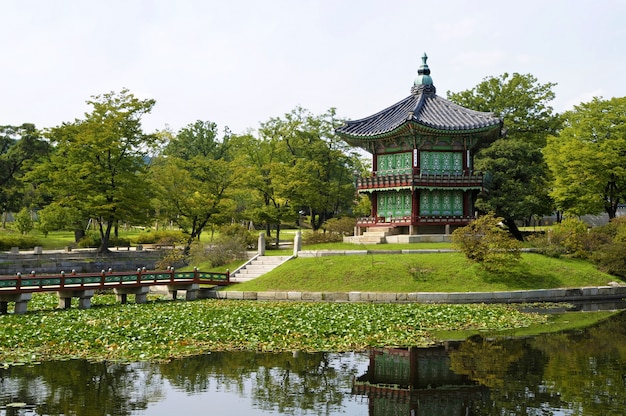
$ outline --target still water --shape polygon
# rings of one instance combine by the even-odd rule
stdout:
[[[361,353],[329,354],[286,353],[282,354],[214,353],[160,364],[142,363],[93,363],[81,360],[46,362],[37,365],[0,368],[0,415],[207,415],[366,415],[370,416],[423,415],[578,415],[609,416],[626,414],[626,312],[583,330],[526,338],[496,339],[488,337],[475,337],[462,342],[450,342],[431,348],[377,349]]]

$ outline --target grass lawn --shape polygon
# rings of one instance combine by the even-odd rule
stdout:
[[[478,265],[469,263],[462,253],[424,253],[395,255],[391,254],[379,254],[334,256],[311,258],[297,258],[256,279],[230,287],[226,290],[253,291],[275,290],[310,291],[364,291],[387,292],[433,292],[522,290],[606,285],[617,278],[597,270],[592,264],[580,260],[551,258],[539,254],[525,253],[518,265],[504,273],[493,273],[486,271]]]

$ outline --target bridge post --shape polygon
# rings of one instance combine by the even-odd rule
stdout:
[[[0,295],[0,314],[8,314],[8,302],[15,302],[14,314],[23,314],[27,312],[27,307],[28,301],[30,301],[32,297],[32,293],[23,293],[19,294],[8,294]]]
[[[167,285],[168,291],[168,296],[170,300],[176,300],[179,290],[185,290],[185,300],[187,301],[196,300],[198,296],[199,284],[179,284],[177,285]]]
[[[145,304],[147,301],[147,295],[149,292],[149,286],[141,286],[139,287],[117,288],[113,289],[116,296],[118,302],[125,304],[127,301],[127,294],[135,294],[135,303],[140,304]]]
[[[89,309],[91,305],[91,299],[95,292],[92,288],[91,290],[66,290],[58,291],[57,293],[59,300],[58,307],[61,309],[69,309],[71,306],[71,299],[75,297],[79,298],[79,309]]]

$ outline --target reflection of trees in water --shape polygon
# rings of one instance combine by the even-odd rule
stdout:
[[[190,394],[206,391],[213,386],[217,391],[224,390],[245,393],[250,396],[257,407],[264,409],[276,409],[285,414],[295,414],[304,409],[314,409],[320,414],[328,414],[333,410],[340,409],[345,398],[350,395],[351,379],[356,375],[359,362],[352,354],[342,355],[322,353],[311,354],[299,353],[259,354],[248,352],[227,353],[223,352],[187,358],[161,364],[137,363],[132,364],[94,363],[82,360],[47,362],[34,366],[17,366],[0,370],[0,397],[6,400],[34,404],[38,413],[52,415],[68,414],[83,415],[106,414],[127,415],[136,410],[147,409],[149,402],[157,402],[163,398],[164,380],[168,380],[171,385]],[[245,388],[251,388],[251,392],[245,392]]]
[[[351,380],[357,373],[357,365],[352,354],[347,360],[342,360],[343,355],[330,355],[326,353],[274,353],[260,354],[249,352],[240,352],[234,353],[222,352],[178,360],[160,366],[161,373],[171,384],[190,393],[194,393],[207,390],[210,382],[214,382],[218,390],[222,388],[243,393],[247,380],[251,382],[251,396],[256,407],[266,410],[277,410],[285,414],[293,414],[301,410],[316,410],[322,414],[341,408],[343,401],[351,392],[345,386],[350,386]]]
[[[35,366],[18,366],[0,370],[0,388],[5,393],[10,391],[12,400],[31,404],[36,403],[37,414],[58,415],[64,414],[85,415],[107,414],[128,415],[136,410],[145,409],[150,402],[158,401],[162,396],[160,377],[145,365],[139,364],[93,363],[81,360],[45,362]]]
[[[491,398],[493,402],[489,409],[476,409],[477,414],[522,415],[551,414],[548,409],[567,409],[574,414],[599,416],[612,415],[622,415],[626,404],[626,312],[592,327],[580,330],[521,339],[489,339],[474,337],[461,344],[458,350],[450,353],[452,370],[466,375],[484,385],[491,387]]]
[[[618,316],[611,318],[595,326],[577,331],[564,333],[547,337],[539,337],[533,341],[533,346],[544,352],[548,358],[544,374],[547,389],[559,393],[564,400],[572,404],[573,409],[581,409],[580,414],[609,416],[610,415],[623,415],[626,408],[626,313],[622,313]]]

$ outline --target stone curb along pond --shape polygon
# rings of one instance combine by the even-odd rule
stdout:
[[[545,302],[561,303],[568,302],[619,302],[626,298],[626,286],[617,285],[611,286],[549,289],[491,292],[423,292],[401,293],[371,292],[310,292],[288,291],[270,291],[258,292],[207,290],[202,293],[201,297],[206,298],[241,300],[280,301],[312,301],[345,302],[400,303],[462,304],[471,303],[522,303]]]

